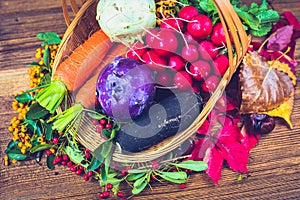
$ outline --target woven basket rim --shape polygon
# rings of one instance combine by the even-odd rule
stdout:
[[[123,163],[129,163],[146,162],[154,160],[164,155],[178,147],[185,141],[193,136],[200,126],[203,124],[213,107],[221,96],[236,70],[241,62],[247,50],[250,39],[247,35],[239,18],[228,0],[213,0],[213,2],[216,7],[220,17],[220,20],[225,31],[226,39],[226,44],[228,49],[229,63],[229,67],[220,82],[218,86],[211,96],[200,114],[196,119],[186,130],[167,139],[169,142],[158,150],[149,152],[150,151],[144,151],[130,154],[130,155],[119,152],[114,152],[112,157],[113,161]],[[62,53],[68,40],[74,32],[73,31],[84,14],[94,4],[98,2],[98,0],[86,0],[78,11],[73,9],[75,13],[75,17],[68,27],[65,33],[54,62],[53,72],[59,64],[63,56]],[[86,141],[83,140],[79,133],[76,139],[81,143],[88,148]],[[62,4],[63,8],[63,12],[67,12],[66,4]],[[234,48],[232,45],[230,35],[233,39]],[[237,54],[233,55],[233,47],[236,51]],[[91,151],[96,150],[91,147]],[[66,22],[68,26],[68,21],[66,18]],[[68,16],[65,13],[64,16]],[[97,146],[100,143],[96,143]]]

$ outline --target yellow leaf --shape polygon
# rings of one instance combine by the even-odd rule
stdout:
[[[287,74],[291,79],[294,86],[296,86],[296,83],[297,79],[295,75],[291,70],[288,64],[280,62],[281,61],[275,60],[273,61],[268,61],[268,64],[274,68]]]
[[[279,117],[285,120],[288,124],[291,130],[293,127],[290,117],[291,117],[293,107],[294,103],[294,91],[293,91],[290,98],[289,98],[282,103],[279,107],[269,111],[263,112],[259,112],[259,114],[266,114],[273,117]]]

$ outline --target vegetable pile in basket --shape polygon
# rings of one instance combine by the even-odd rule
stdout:
[[[198,115],[226,72],[229,66],[227,47],[224,30],[214,4],[209,0],[184,0],[174,1],[150,0],[144,1],[132,0],[130,5],[115,0],[98,3],[97,11],[100,29],[92,35],[55,69],[51,69],[61,39],[57,34],[50,32],[38,34],[38,38],[43,40],[42,47],[37,50],[36,56],[41,61],[28,64],[31,89],[16,95],[11,107],[19,113],[12,120],[8,130],[14,135],[5,152],[4,165],[21,160],[35,158],[39,163],[45,153],[48,168],[54,169],[56,165],[64,165],[88,182],[92,177],[98,179],[102,188],[99,198],[108,198],[111,194],[124,199],[141,192],[151,183],[167,181],[180,184],[180,188],[184,188],[188,178],[193,172],[204,171],[217,185],[220,180],[222,169],[226,166],[239,173],[239,180],[248,175],[247,165],[251,149],[256,146],[261,136],[269,133],[275,128],[275,121],[284,121],[292,128],[290,117],[292,112],[296,82],[295,74],[297,63],[294,57],[296,40],[300,35],[300,24],[291,12],[285,12],[280,15],[274,10],[270,9],[266,0],[262,0],[261,4],[251,3],[248,7],[237,0],[231,0],[234,9],[240,18],[248,34],[254,36],[242,63],[200,129],[189,139],[173,152],[157,160],[141,165],[112,162],[112,155],[115,150],[125,153],[139,152],[150,148],[189,127]],[[105,140],[93,153],[74,138],[84,116],[89,116],[94,126],[94,131]],[[119,185],[124,182],[132,186],[132,194],[119,192]],[[67,103],[71,95],[73,103],[70,108]],[[135,8],[140,8],[139,12],[131,12]]]

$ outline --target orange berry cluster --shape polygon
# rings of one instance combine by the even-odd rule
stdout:
[[[174,17],[176,14],[177,12],[176,5],[177,7],[176,2],[178,1],[174,0],[160,0],[156,1],[156,13],[157,21],[156,21],[159,26],[161,24],[161,20],[165,19],[163,18],[167,18]]]

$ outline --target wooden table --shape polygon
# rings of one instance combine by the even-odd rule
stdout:
[[[12,95],[21,90],[29,89],[29,79],[27,73],[28,68],[25,64],[34,61],[35,49],[39,47],[40,43],[35,37],[38,32],[54,31],[62,35],[66,29],[59,0],[44,1],[28,0],[11,1],[7,0],[0,0],[0,100],[1,104],[0,111],[0,154],[1,158],[0,165],[0,199],[97,199],[100,189],[97,181],[84,182],[83,179],[73,174],[65,167],[58,167],[53,171],[47,169],[44,157],[40,165],[36,164],[34,160],[22,162],[5,167],[3,163],[4,150],[11,137],[7,130],[10,120],[16,113],[11,109]],[[296,199],[300,197],[300,90],[297,88],[292,120],[295,129],[290,130],[283,124],[277,123],[276,129],[270,134],[262,138],[259,145],[251,151],[251,157],[249,164],[250,177],[240,182],[236,181],[238,174],[227,169],[223,170],[223,174],[219,186],[215,186],[211,180],[204,174],[192,175],[188,181],[187,188],[183,190],[174,184],[154,184],[152,192],[149,188],[134,199],[178,199],[182,198],[189,199]],[[280,12],[285,11],[292,11],[300,20],[300,0],[275,0],[272,6]],[[300,59],[300,41],[298,41],[296,57]],[[128,187],[122,186],[121,190],[130,195]],[[296,87],[300,85],[299,80]],[[297,75],[300,76],[299,69]]]

